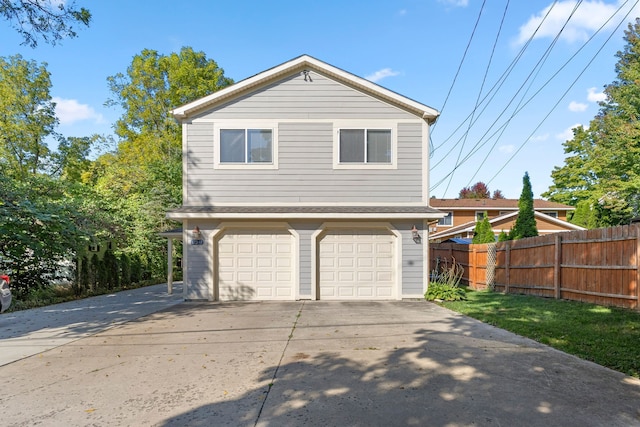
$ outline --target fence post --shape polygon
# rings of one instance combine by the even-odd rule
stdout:
[[[477,279],[477,249],[476,245],[472,245],[472,259],[470,262],[470,274],[471,288],[476,289],[477,289],[476,285]]]
[[[640,311],[640,225],[636,225],[635,229],[636,237],[636,294],[637,298],[636,303],[636,309]]]
[[[506,241],[505,248],[505,293],[509,294],[510,276],[510,251],[511,241]]]
[[[562,250],[562,239],[559,232],[555,236],[555,246],[554,269],[554,281],[555,299],[561,299],[561,272]]]

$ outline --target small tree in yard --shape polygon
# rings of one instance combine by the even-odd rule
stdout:
[[[509,238],[513,240],[522,238],[538,236],[538,232],[535,218],[533,202],[533,194],[530,179],[527,171],[523,178],[523,189],[518,203],[519,211],[514,227],[509,234]]]
[[[472,242],[474,244],[491,243],[495,243],[495,238],[492,227],[489,221],[486,211],[484,217],[484,218],[476,223],[475,232]]]

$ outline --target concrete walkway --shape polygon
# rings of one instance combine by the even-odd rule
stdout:
[[[13,362],[103,331],[109,328],[183,302],[181,282],[174,283],[172,295],[167,294],[167,284],[146,287],[79,300],[35,309],[3,313],[0,317],[0,366]]]
[[[377,426],[640,426],[640,381],[484,324],[423,301],[350,302],[177,303],[169,296],[162,310],[103,329],[76,324],[76,338],[51,349],[1,366],[0,425],[20,426]],[[60,321],[54,331],[63,328]]]

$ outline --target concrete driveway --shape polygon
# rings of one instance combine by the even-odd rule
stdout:
[[[172,303],[156,312],[92,332],[51,349],[1,366],[0,425],[93,426],[466,426],[640,426],[640,382],[622,375],[422,301],[374,302],[297,302],[225,303]],[[0,327],[7,328],[7,319],[0,316]]]

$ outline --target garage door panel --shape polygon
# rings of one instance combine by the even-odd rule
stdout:
[[[294,240],[289,231],[231,230],[219,238],[218,245],[218,291],[220,300],[245,300],[294,299],[294,284],[292,270],[294,264],[292,260]]]
[[[385,230],[373,229],[371,230],[353,230],[347,231],[330,230],[321,238],[318,244],[319,288],[320,299],[394,299],[396,291],[395,235]]]

